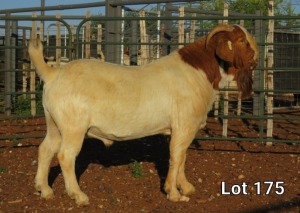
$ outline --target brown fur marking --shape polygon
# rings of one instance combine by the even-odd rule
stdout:
[[[208,79],[212,84],[215,89],[219,89],[219,83],[221,79],[220,71],[219,67],[222,66],[226,74],[232,74],[237,82],[238,88],[242,93],[242,97],[245,98],[251,95],[252,89],[252,72],[257,63],[258,51],[255,41],[245,30],[238,26],[234,26],[233,31],[222,31],[218,32],[212,36],[209,35],[203,38],[194,43],[182,48],[178,51],[183,61],[197,69],[204,71]],[[232,46],[233,56],[232,62],[228,58],[224,59],[220,58],[217,49],[218,45],[225,45],[229,40]],[[209,36],[209,44],[206,47],[206,38]],[[224,56],[228,56],[228,53],[223,53]]]
[[[209,48],[207,51],[205,47],[205,42],[206,38],[203,38],[192,44],[188,45],[184,47],[179,50],[178,51],[183,60],[183,61],[197,69],[203,70],[206,74],[208,79],[216,90],[218,89],[218,84],[221,79],[221,76],[219,70],[219,65],[217,59],[215,58],[215,54],[212,48]]]

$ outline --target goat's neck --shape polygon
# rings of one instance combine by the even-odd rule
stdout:
[[[225,72],[223,68],[218,61],[216,57],[215,52],[212,48],[206,48],[205,43],[205,38],[202,38],[194,43],[186,46],[178,50],[178,52],[184,62],[190,65],[196,69],[205,73],[208,79],[211,83],[214,89],[218,90],[219,88],[219,84],[222,79],[222,73],[224,74]]]

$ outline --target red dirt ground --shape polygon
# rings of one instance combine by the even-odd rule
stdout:
[[[76,162],[76,170],[81,188],[90,197],[90,207],[79,207],[65,194],[63,178],[56,158],[51,164],[49,181],[54,190],[55,196],[53,200],[41,200],[39,193],[34,190],[34,178],[37,167],[37,151],[42,139],[2,140],[0,144],[0,212],[85,212],[158,212],[236,212],[240,213],[255,212],[300,212],[300,144],[276,144],[268,147],[260,143],[248,142],[214,141],[194,141],[188,150],[188,156],[186,166],[186,174],[191,183],[196,187],[196,192],[187,203],[173,203],[167,200],[165,194],[162,189],[167,173],[169,153],[168,146],[168,137],[162,136],[155,136],[132,141],[117,142],[108,149],[102,143],[96,140],[87,139]],[[0,135],[29,134],[45,134],[45,125],[44,118],[35,118],[37,119],[5,120],[0,121]],[[279,121],[274,124],[274,137],[300,140],[299,121]],[[229,136],[258,137],[255,121],[246,123],[240,120],[229,120]],[[219,135],[222,130],[221,124],[213,119],[209,119],[207,127],[198,134],[208,136]],[[235,184],[247,184],[246,195],[222,195],[222,182],[225,182],[225,192],[230,191],[230,187]],[[144,176],[135,179],[132,174],[133,168],[130,164],[134,161],[140,162]],[[263,182],[271,180],[274,184],[267,196],[266,194],[269,184]],[[281,192],[283,187],[284,193],[280,195],[275,194]],[[257,185],[262,187],[258,190]]]

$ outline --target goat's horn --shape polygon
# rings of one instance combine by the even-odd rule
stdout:
[[[214,28],[213,29],[208,35],[206,39],[206,47],[207,47],[210,40],[215,34],[222,31],[226,31],[229,32],[233,30],[234,28],[233,26],[227,25],[219,25]]]

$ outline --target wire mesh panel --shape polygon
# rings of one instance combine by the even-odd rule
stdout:
[[[291,107],[299,105],[299,101],[298,94],[297,90],[300,90],[300,48],[299,44],[300,40],[300,32],[275,32],[275,42],[278,43],[275,47],[274,60],[274,66],[277,71],[274,74],[274,81],[275,89],[280,90],[284,90],[287,92],[275,95],[275,101],[274,103],[275,107]]]

